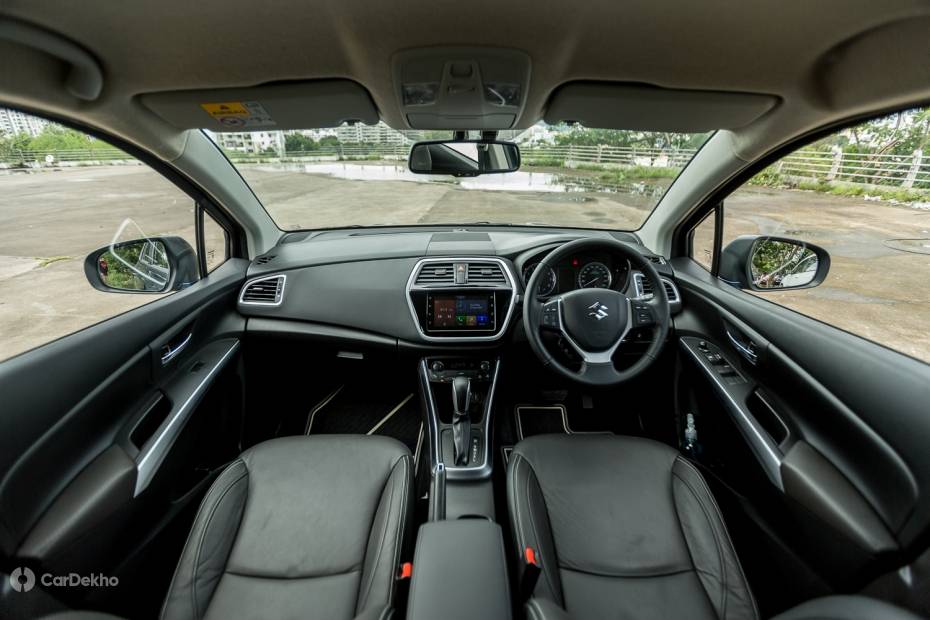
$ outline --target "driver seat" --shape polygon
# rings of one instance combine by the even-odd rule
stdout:
[[[755,619],[759,613],[719,510],[700,472],[672,448],[649,439],[607,435],[540,435],[523,440],[514,449],[508,467],[508,501],[513,533],[522,564],[526,548],[533,548],[541,572],[526,606],[527,617],[545,619],[624,618]]]

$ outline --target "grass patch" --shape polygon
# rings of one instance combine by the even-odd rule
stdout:
[[[930,201],[930,190],[895,187],[886,187],[860,184],[838,181],[829,181],[817,179],[807,179],[787,176],[777,173],[772,168],[767,168],[753,177],[748,184],[781,189],[810,191],[843,197],[858,198],[869,198],[902,203],[925,202]]]
[[[552,167],[561,168],[565,166],[565,160],[563,159],[551,157],[534,157],[532,158],[523,159],[521,163],[526,166],[531,167]]]

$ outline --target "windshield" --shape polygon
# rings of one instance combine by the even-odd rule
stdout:
[[[255,192],[277,225],[284,230],[424,224],[502,224],[635,230],[641,226],[676,176],[710,135],[594,129],[574,125],[550,126],[540,123],[525,131],[499,131],[498,139],[515,141],[522,151],[520,171],[467,178],[414,174],[408,170],[407,161],[411,145],[419,140],[452,138],[449,131],[396,131],[381,123],[373,126],[358,125],[335,128],[292,131],[211,134]]]

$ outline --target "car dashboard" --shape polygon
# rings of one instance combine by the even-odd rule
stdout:
[[[239,295],[238,311],[249,319],[249,330],[282,334],[292,333],[387,347],[421,349],[472,344],[486,346],[520,338],[521,308],[527,280],[551,250],[577,238],[594,236],[626,242],[650,258],[662,278],[674,313],[681,305],[672,270],[663,258],[648,251],[632,233],[506,227],[469,229],[407,227],[403,228],[303,232],[286,234],[276,247],[255,259]],[[542,299],[582,288],[608,288],[636,298],[651,294],[650,283],[623,258],[607,252],[590,252],[571,257],[552,266],[540,284],[539,295]]]

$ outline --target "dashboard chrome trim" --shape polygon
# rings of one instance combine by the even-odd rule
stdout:
[[[431,342],[457,343],[470,342],[488,342],[500,339],[508,329],[517,302],[517,281],[507,261],[497,257],[474,256],[470,257],[437,256],[437,257],[422,258],[414,265],[407,282],[405,293],[410,314],[419,335],[422,339]],[[427,334],[422,326],[410,293],[416,291],[430,292],[437,291],[464,291],[472,290],[507,291],[511,293],[509,304],[496,334],[472,336],[440,336]],[[480,285],[456,284],[430,285],[416,285],[415,281],[423,265],[436,262],[493,263],[500,265],[508,285],[484,284]],[[495,302],[495,312],[499,318],[500,313]]]
[[[241,286],[238,298],[238,303],[247,306],[268,306],[275,307],[280,306],[283,302],[287,279],[287,275],[282,273],[275,274],[256,277],[249,279]],[[275,298],[275,301],[248,301],[244,299],[244,295],[250,286],[255,283],[274,279],[281,279],[280,289]]]

